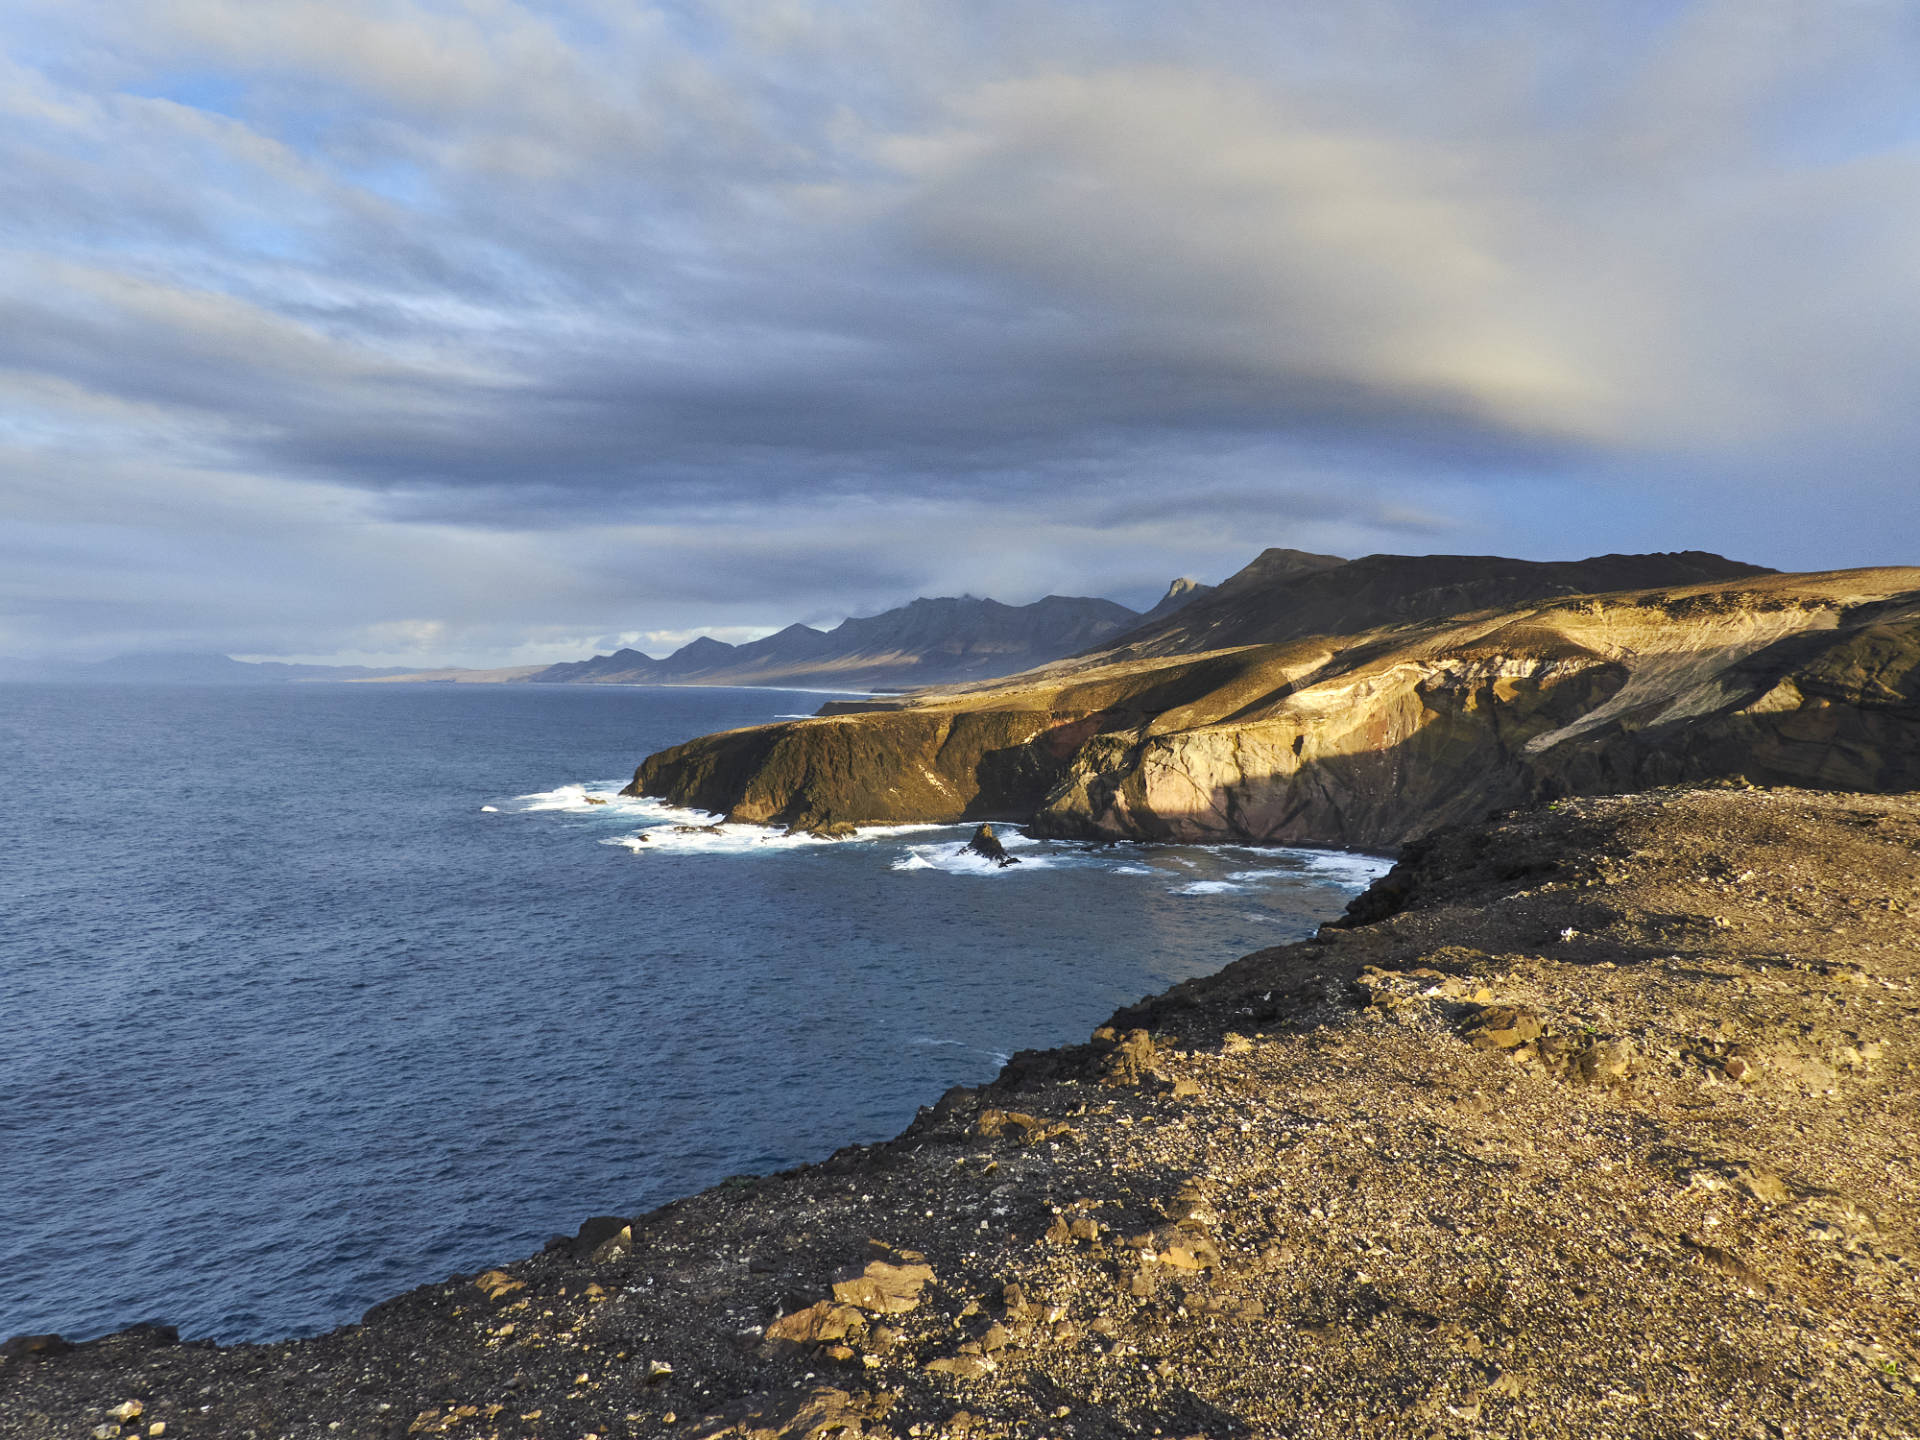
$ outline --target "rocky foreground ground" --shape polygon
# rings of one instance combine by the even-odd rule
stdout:
[[[948,1094],[897,1140],[774,1177],[738,1180],[642,1217],[599,1220],[540,1256],[410,1293],[324,1338],[219,1350],[139,1330],[73,1349],[29,1340],[0,1361],[0,1433],[9,1436],[1008,1436],[1920,1436],[1920,799],[1723,788],[1568,801],[1450,832],[1422,845],[1318,939],[1257,954],[1121,1013],[1083,1047],[1017,1056],[994,1086]]]

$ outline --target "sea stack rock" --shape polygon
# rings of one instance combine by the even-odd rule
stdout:
[[[969,851],[990,860],[1003,867],[1020,863],[1018,859],[1009,854],[989,824],[981,824],[965,848]]]

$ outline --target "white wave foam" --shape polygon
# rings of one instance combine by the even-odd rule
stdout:
[[[482,813],[498,813],[498,807],[490,805],[480,807]]]
[[[936,1038],[928,1035],[920,1035],[911,1038],[908,1043],[912,1046],[926,1048],[955,1048],[986,1056],[993,1060],[997,1065],[1004,1066],[1011,1057],[1008,1053],[974,1045],[961,1040]]]
[[[1308,876],[1357,891],[1364,890],[1392,867],[1393,861],[1383,857],[1336,851],[1295,849],[1283,852],[1298,864]]]
[[[624,847],[636,853],[739,854],[770,850],[791,850],[814,844],[832,843],[819,837],[787,834],[779,830],[762,826],[714,824],[709,826],[685,825],[661,825],[644,828],[634,834],[610,838],[602,843]]]
[[[1043,853],[1030,853],[1019,857],[1019,864],[1005,866],[967,849],[968,841],[958,840],[949,843],[913,845],[890,867],[897,871],[933,870],[950,874],[984,876],[1011,874],[1059,868],[1067,856]],[[1035,850],[1040,843],[1011,831],[997,832],[1007,850]]]
[[[643,853],[744,854],[880,841],[942,827],[924,825],[862,827],[850,836],[823,836],[800,832],[790,833],[779,828],[739,822],[726,822],[706,814],[660,806],[669,815],[633,834],[618,836],[605,842]]]
[[[695,815],[710,819],[701,812],[678,810],[651,799],[619,795],[625,781],[610,780],[566,784],[551,790],[518,796],[513,803],[514,810],[521,813],[556,811],[583,813],[595,811],[629,817],[654,811],[670,811],[677,815]]]
[[[996,835],[1021,864],[1003,867],[966,849],[973,826],[918,824],[861,826],[852,835],[829,837],[787,832],[779,828],[726,821],[711,813],[671,805],[656,798],[621,795],[621,779],[572,783],[517,797],[505,807],[482,806],[484,812],[553,813],[602,816],[629,832],[603,841],[639,853],[744,854],[841,844],[878,842],[944,830],[957,837],[948,842],[911,845],[889,865],[896,873],[926,870],[978,876],[1060,869],[1097,869],[1119,876],[1171,879],[1169,864],[1197,871],[1201,864],[1190,855],[1162,854],[1158,864],[1140,864],[1141,845],[1087,848],[1080,845],[1036,839],[1013,825],[996,825]],[[1173,887],[1172,894],[1196,896],[1226,893],[1275,881],[1303,879],[1359,892],[1390,868],[1392,862],[1381,857],[1336,851],[1228,845],[1190,848],[1274,861],[1268,868],[1228,871],[1222,879],[1198,879]]]
[[[517,797],[511,808],[517,813],[552,813],[604,817],[626,828],[638,825],[639,829],[603,841],[639,852],[668,852],[734,854],[864,841],[878,841],[945,828],[928,824],[865,826],[846,836],[826,837],[802,833],[790,834],[781,828],[726,821],[719,814],[673,805],[656,798],[621,795],[622,780],[577,782]]]

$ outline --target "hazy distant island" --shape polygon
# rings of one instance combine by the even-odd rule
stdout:
[[[839,1437],[1246,1436],[1913,1436],[1920,1433],[1920,1174],[1912,1162],[1920,1099],[1920,794],[1920,709],[1920,567],[1786,575],[1695,551],[1545,564],[1488,557],[1324,557],[1270,549],[1225,584],[1133,622],[1096,609],[1020,638],[1099,629],[1077,652],[1020,673],[924,690],[881,708],[725,732],[647,757],[631,788],[744,820],[820,829],[876,820],[1004,820],[1092,841],[1304,842],[1396,851],[1400,862],[1313,940],[1260,952],[1118,1012],[1083,1044],[1015,1055],[991,1085],[948,1092],[897,1139],[774,1176],[742,1177],[645,1215],[591,1217],[536,1256],[418,1289],[317,1340],[216,1350],[147,1325],[86,1345],[19,1336],[0,1359],[0,1434]],[[766,643],[710,657],[708,674],[783,663]],[[635,673],[639,662],[602,656],[577,675]]]
[[[350,681],[391,678],[407,673],[403,667],[287,663],[274,661],[246,662],[218,652],[155,652],[132,653],[98,661],[70,661],[57,659],[0,661],[0,681],[27,681],[94,684],[151,684],[276,685],[323,681]]]

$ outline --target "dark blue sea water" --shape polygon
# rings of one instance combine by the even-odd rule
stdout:
[[[647,752],[700,733],[814,708],[820,697],[772,691],[323,685],[262,689],[0,685],[0,1334],[53,1330],[84,1337],[153,1317],[222,1341],[324,1331],[404,1288],[523,1255],[591,1213],[634,1213],[732,1174],[786,1166],[894,1132],[950,1085],[988,1080],[1009,1051],[1081,1039],[1116,1006],[1259,947],[1299,937],[1338,911],[1381,862],[1300,852],[1020,844],[1024,865],[997,871],[959,853],[965,830],[883,832],[844,842],[790,842],[751,827],[689,836],[671,827],[694,818],[645,801],[604,803]]]

